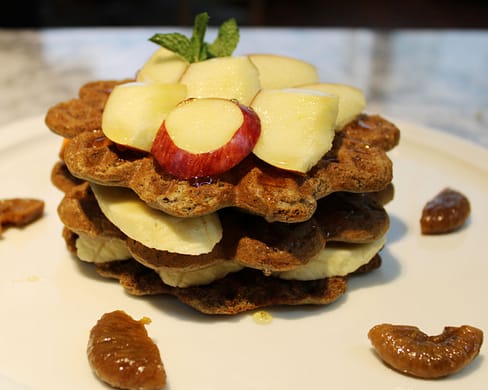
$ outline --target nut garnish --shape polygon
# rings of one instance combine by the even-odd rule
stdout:
[[[385,324],[379,324],[370,329],[368,336],[381,359],[391,367],[403,373],[422,378],[439,378],[458,372],[471,362],[479,353],[483,340],[483,332],[479,329],[466,325],[458,327],[447,326],[441,334],[433,336],[429,336],[414,326]]]
[[[103,381],[116,388],[146,390],[154,390],[163,388],[166,383],[166,374],[160,356],[158,348],[149,337],[144,325],[151,321],[146,317],[137,321],[121,310],[103,314],[91,331],[87,351],[89,362],[96,375]]]
[[[447,188],[438,194],[425,205],[422,211],[422,215],[420,220],[421,230],[422,234],[442,234],[451,232],[461,227],[466,221],[470,213],[470,204],[466,196],[457,191]]]
[[[20,227],[30,223],[42,216],[44,209],[44,202],[38,199],[16,198],[6,199],[0,200],[0,234],[5,226],[13,226]]]

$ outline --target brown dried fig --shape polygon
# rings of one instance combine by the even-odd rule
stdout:
[[[20,198],[14,198],[10,199],[0,199],[0,235],[4,226],[12,226],[21,227],[26,225],[41,217],[44,211],[44,201],[36,199]]]
[[[91,331],[87,351],[89,363],[95,374],[103,381],[116,388],[144,390],[154,390],[163,388],[166,383],[166,374],[160,356],[158,348],[149,337],[144,325],[149,321],[143,320],[136,321],[123,311],[119,310],[103,315]]]
[[[471,362],[479,353],[483,338],[483,332],[479,329],[466,325],[458,327],[445,327],[441,335],[429,336],[414,326],[383,324],[379,324],[370,329],[368,336],[381,359],[391,367],[403,373],[422,378],[440,378],[458,372]]]
[[[442,234],[451,232],[461,227],[467,219],[470,213],[470,203],[466,196],[457,191],[447,188],[438,194],[425,205],[422,211],[422,215],[420,220],[421,230],[422,234]]]

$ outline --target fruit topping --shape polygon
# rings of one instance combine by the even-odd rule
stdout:
[[[364,94],[361,90],[349,85],[333,83],[319,83],[315,84],[303,85],[302,88],[320,91],[330,94],[338,96],[339,100],[338,107],[338,112],[336,122],[336,130],[340,130],[362,113],[366,106],[366,100]]]
[[[302,60],[286,56],[271,54],[250,54],[249,57],[258,70],[261,88],[266,89],[276,89],[301,86],[305,84],[319,83],[319,76],[316,67]]]
[[[220,25],[216,39],[211,44],[204,41],[209,17],[205,12],[196,16],[191,38],[178,33],[156,34],[149,40],[161,46],[142,67],[137,76],[137,82],[115,87],[108,100],[103,112],[102,129],[105,135],[116,144],[151,152],[164,171],[180,179],[191,179],[224,173],[236,165],[252,151],[263,161],[280,169],[306,174],[331,148],[335,133],[357,117],[365,107],[364,94],[358,89],[342,84],[320,83],[317,68],[307,62],[287,56],[268,54],[251,54],[243,56],[231,56],[239,40],[239,30],[233,18]],[[242,113],[236,122],[236,108],[218,98],[236,101]],[[257,123],[261,122],[261,134],[257,129]],[[209,99],[201,102],[193,99]]]
[[[136,80],[140,82],[152,82],[173,83],[177,83],[189,64],[186,60],[177,54],[163,47],[162,47],[155,52],[137,73]]]
[[[151,151],[155,159],[164,170],[172,175],[182,179],[215,175],[225,172],[235,166],[251,153],[257,141],[261,131],[260,121],[255,112],[247,107],[232,100],[215,98],[190,99],[183,102],[169,113],[154,141]]]
[[[155,136],[168,112],[186,97],[187,90],[184,84],[145,83],[133,82],[116,86],[109,96],[103,112],[102,121],[102,129],[105,135],[115,143],[146,151],[150,151]]]
[[[179,82],[187,86],[188,92],[188,97],[204,98],[209,97],[218,97],[228,99],[235,99],[243,104],[248,105],[261,87],[259,77],[258,71],[251,61],[247,56],[236,56],[234,57],[222,57],[194,63],[190,64],[180,79]]]
[[[320,92],[292,88],[278,90],[264,89],[259,92],[250,105],[257,113],[261,121],[261,134],[253,151],[255,155],[264,161],[276,167],[287,170],[305,173],[313,166],[332,148],[332,144],[335,134],[335,126],[338,109],[338,97]]]

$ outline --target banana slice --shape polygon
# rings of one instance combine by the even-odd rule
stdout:
[[[307,263],[292,270],[276,273],[275,276],[285,279],[294,280],[315,280],[333,276],[344,276],[355,271],[361,266],[369,262],[381,249],[384,245],[386,240],[386,235],[371,243],[363,244],[340,244],[327,246]]]
[[[126,188],[102,186],[91,183],[91,188],[104,215],[127,236],[151,248],[176,253],[191,255],[198,255],[211,252],[213,248],[222,238],[222,228],[219,218],[216,213],[194,218],[180,218],[171,216],[148,206],[137,197],[134,192]]]
[[[339,244],[327,246],[305,265],[299,267],[292,270],[274,273],[273,276],[285,279],[303,281],[321,279],[334,276],[344,276],[355,271],[361,266],[368,263],[381,249],[384,245],[386,240],[386,235],[371,243],[365,244]],[[220,260],[205,268],[193,271],[179,271],[161,267],[157,271],[164,282],[169,285],[176,287],[186,287],[207,284],[224,277],[231,272],[236,272],[244,268],[235,260]]]
[[[84,261],[91,262],[100,263],[112,261],[123,260],[131,258],[131,255],[126,246],[125,240],[111,237],[95,237],[82,233],[77,233],[78,237],[75,243],[77,251],[76,253],[79,258]]]
[[[216,280],[224,278],[227,274],[239,271],[244,268],[244,267],[231,260],[220,260],[206,268],[190,271],[179,271],[167,268],[159,268],[157,271],[164,283],[174,287],[185,287],[208,284]]]

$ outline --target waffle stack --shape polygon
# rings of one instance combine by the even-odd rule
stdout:
[[[129,293],[137,295],[169,294],[203,313],[214,314],[232,314],[273,305],[329,304],[346,292],[348,277],[378,268],[381,263],[379,252],[384,244],[390,220],[383,206],[392,196],[392,164],[386,153],[398,143],[400,130],[380,116],[360,115],[336,134],[333,147],[310,171],[303,175],[272,167],[251,154],[231,170],[214,177],[186,180],[178,179],[163,172],[150,154],[122,147],[107,139],[100,128],[103,109],[112,87],[125,81],[92,82],[82,86],[78,98],[54,106],[47,113],[46,124],[52,131],[65,139],[58,161],[52,170],[52,181],[65,195],[58,208],[59,216],[65,227],[63,233],[68,249],[82,260],[94,262],[97,272],[104,277],[117,279]],[[222,237],[208,253],[194,255],[154,248],[125,233],[105,215],[97,200],[97,192],[120,191],[136,199],[155,212],[183,219],[207,216],[217,217],[222,227]],[[93,243],[91,252],[82,249],[87,243]]]

